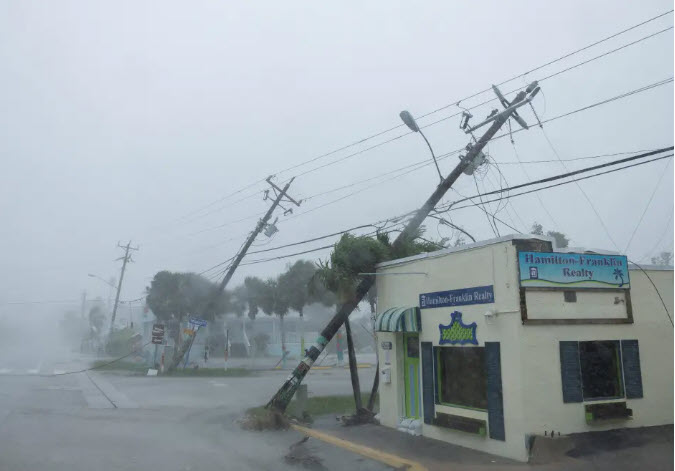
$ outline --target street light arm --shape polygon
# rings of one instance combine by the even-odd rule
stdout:
[[[117,287],[113,284],[98,276],[93,274],[88,274],[88,277],[95,278],[103,282],[109,286],[113,288],[115,288]]]
[[[424,134],[421,130],[417,131],[421,134],[428,146],[432,155],[433,160],[437,169],[441,182],[444,180],[443,176],[438,165],[434,152],[428,140]]]

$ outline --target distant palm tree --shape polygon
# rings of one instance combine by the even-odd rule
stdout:
[[[620,279],[621,283],[620,281],[619,287],[623,286],[624,283],[623,274],[622,270],[618,269],[615,269],[613,273],[616,281]]]

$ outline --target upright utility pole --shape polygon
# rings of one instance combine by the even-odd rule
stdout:
[[[228,269],[223,279],[220,283],[216,296],[223,292],[250,247],[260,233],[264,230],[271,235],[277,230],[274,224],[267,224],[273,214],[274,210],[279,206],[282,201],[286,201],[300,207],[301,201],[297,201],[287,195],[287,191],[294,179],[292,177],[282,189],[272,182],[270,176],[266,180],[275,194],[275,198],[272,204],[262,219],[260,219]],[[192,342],[185,342],[181,348],[176,354],[169,368],[171,370],[176,368]],[[284,211],[287,212],[292,212],[292,208]],[[269,190],[267,190],[265,194],[267,199]],[[214,297],[210,304],[216,302]]]
[[[131,241],[129,241],[127,245],[123,246],[118,243],[118,247],[124,249],[125,251],[124,255],[116,260],[123,260],[120,276],[116,292],[116,295],[111,318],[110,330],[110,334],[112,334],[120,296],[123,279],[126,267],[128,262],[134,262],[131,258],[130,251],[137,251],[139,247],[131,247]]]
[[[503,103],[506,109],[500,112],[495,110],[492,115],[483,122],[466,131],[470,132],[492,121],[492,124],[482,137],[473,144],[468,146],[466,156],[460,158],[460,162],[449,175],[438,185],[433,193],[411,219],[393,243],[393,252],[414,235],[424,220],[463,172],[472,173],[476,166],[484,160],[482,150],[498,131],[515,112],[517,108],[530,102],[539,90],[536,81],[528,86],[526,90],[519,92],[511,103]],[[375,276],[365,274],[363,280],[358,284],[354,298],[344,303],[322,332],[314,344],[307,352],[304,358],[285,381],[266,406],[280,412],[284,412],[296,391],[309,370],[320,354],[341,326],[365,296],[375,282]]]

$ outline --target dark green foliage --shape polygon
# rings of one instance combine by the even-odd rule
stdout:
[[[147,290],[146,303],[159,320],[182,320],[187,314],[211,320],[217,315],[224,313],[228,307],[228,294],[219,292],[218,286],[198,274],[192,273],[177,273],[166,271],[161,271],[156,274]]]
[[[421,240],[424,229],[420,229],[407,239],[396,245],[390,240],[389,234],[383,233],[378,234],[375,238],[345,234],[341,237],[327,261],[320,261],[317,276],[328,290],[335,294],[339,302],[344,302],[354,297],[356,287],[361,278],[361,273],[375,273],[377,264],[386,261],[410,256],[425,252],[435,251],[443,247],[443,243]],[[376,295],[374,291],[367,297],[373,309]]]

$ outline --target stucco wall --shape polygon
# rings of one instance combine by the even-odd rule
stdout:
[[[425,424],[422,430],[423,435],[468,447],[520,460],[527,460],[526,436],[552,430],[562,434],[619,427],[634,427],[673,423],[673,329],[653,288],[642,272],[631,269],[631,294],[634,324],[567,325],[525,326],[521,324],[517,256],[516,249],[511,240],[436,257],[429,257],[379,268],[377,280],[379,313],[390,307],[419,306],[420,293],[493,285],[496,303],[421,310],[422,329],[419,340],[438,346],[440,337],[438,325],[450,323],[450,314],[456,310],[462,312],[464,324],[476,322],[479,347],[487,342],[500,342],[505,431],[506,441],[501,441]],[[644,398],[628,400],[628,407],[633,409],[634,420],[600,426],[586,425],[583,404],[563,404],[560,370],[559,340],[609,340],[639,339]],[[383,425],[394,427],[403,414],[404,394],[402,374],[402,334],[378,333],[379,358],[384,358],[381,341],[392,341],[393,347],[391,354],[392,364],[380,367],[391,367],[391,384],[380,386],[380,414]],[[593,317],[625,317],[624,305],[607,304],[611,299],[600,291],[596,297],[585,292],[578,294],[577,304],[561,317],[582,317],[588,313],[602,313]],[[649,271],[673,316],[673,271]],[[486,412],[436,405],[436,411],[488,420]],[[546,302],[538,302],[539,318],[551,317],[552,313]],[[551,304],[561,304],[562,293],[544,294],[538,297],[553,296]],[[386,275],[395,272],[423,272],[427,275]],[[487,321],[485,314],[488,309],[497,311],[497,316]]]
[[[478,346],[483,346],[487,340],[500,342],[506,442],[426,424],[423,425],[423,435],[468,447],[521,460],[527,459],[523,429],[523,402],[521,396],[521,351],[516,340],[520,321],[519,298],[517,288],[516,250],[510,241],[493,245],[450,254],[443,257],[422,259],[380,269],[377,283],[379,312],[394,306],[418,306],[420,293],[493,285],[496,303],[426,309],[421,310],[422,328],[419,340],[439,346],[439,324],[449,324],[452,311],[461,311],[465,325],[476,321]],[[381,387],[380,398],[382,423],[388,426],[395,426],[402,413],[402,398],[401,369],[392,364],[392,384],[388,387]],[[435,411],[487,420],[487,412],[437,405]],[[378,347],[382,356],[381,341],[396,339],[397,355],[401,355],[401,334],[378,333]],[[489,325],[484,314],[490,309],[496,309],[499,313]],[[383,274],[393,272],[424,272],[428,275],[404,275],[394,276]]]
[[[545,431],[554,430],[563,434],[621,427],[637,427],[673,423],[673,329],[666,316],[665,310],[654,289],[642,272],[630,270],[634,324],[598,325],[519,326],[519,335],[522,348],[521,360],[525,372],[523,386],[526,409],[526,433],[543,435]],[[588,425],[585,420],[583,403],[563,403],[559,345],[560,341],[579,340],[617,340],[638,338],[644,398],[627,400],[627,406],[633,410],[633,419],[600,425]],[[649,271],[670,311],[673,305],[673,271]],[[594,296],[585,296],[586,309],[596,307],[598,312],[602,312],[608,300],[603,296]]]

